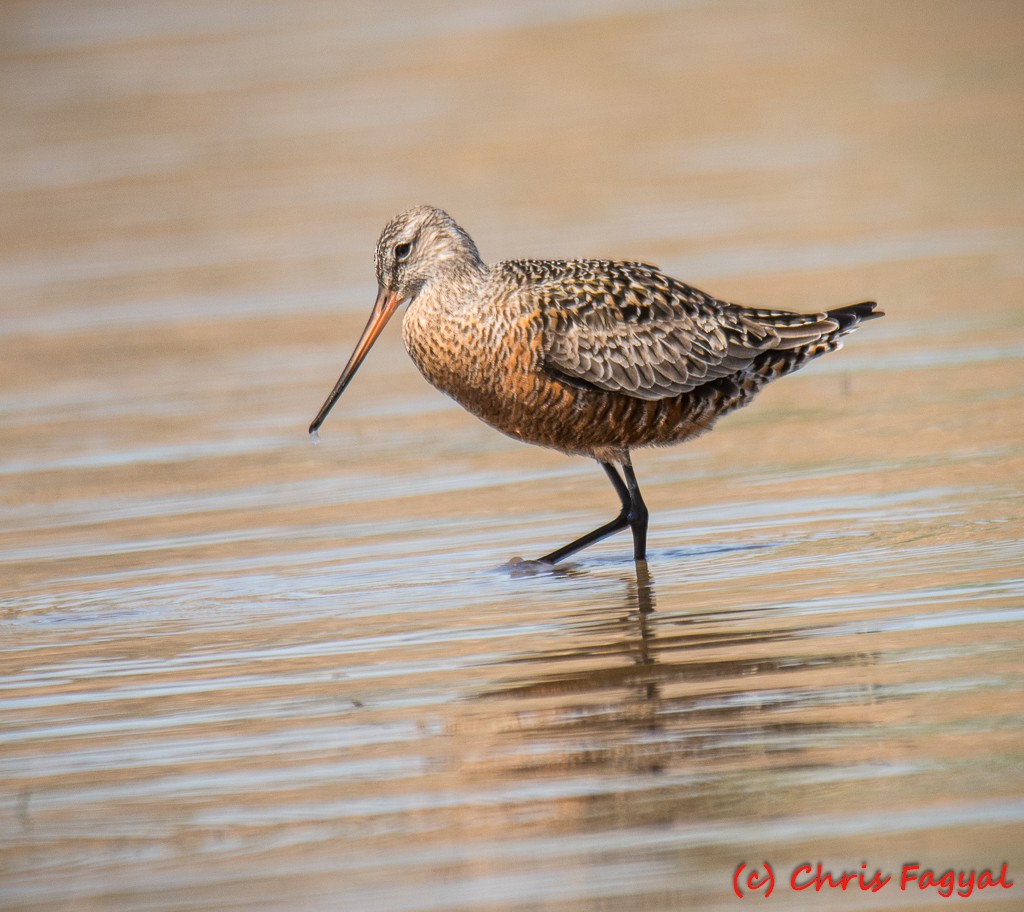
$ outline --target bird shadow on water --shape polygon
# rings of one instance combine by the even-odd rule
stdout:
[[[839,733],[869,732],[884,711],[879,706],[895,697],[874,684],[870,669],[879,662],[876,653],[835,647],[851,644],[848,638],[835,636],[829,622],[810,622],[754,605],[677,613],[658,605],[654,576],[645,561],[621,575],[622,596],[571,615],[555,645],[504,660],[506,678],[472,697],[508,711],[504,730],[528,741],[556,739],[562,747],[554,752],[523,749],[532,770],[547,757],[553,768],[587,766],[654,772],[689,770],[698,759],[703,770],[739,764],[808,767],[846,762],[834,749]],[[705,550],[716,552],[741,549],[725,546]]]

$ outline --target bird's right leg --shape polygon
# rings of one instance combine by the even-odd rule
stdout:
[[[621,511],[616,518],[539,559],[543,563],[553,564],[574,553],[627,527],[632,527],[634,543],[634,560],[645,560],[648,511],[641,497],[628,453],[622,463],[626,481],[612,463],[601,461],[601,464],[613,485],[622,505]]]

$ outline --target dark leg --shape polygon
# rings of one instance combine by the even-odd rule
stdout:
[[[634,561],[646,560],[646,543],[649,512],[642,498],[628,452],[623,461],[623,468],[630,500],[630,506],[628,517],[633,536],[634,548]]]
[[[642,499],[628,453],[622,461],[625,482],[613,464],[605,462],[600,463],[611,481],[621,501],[622,509],[616,518],[566,545],[540,558],[541,562],[553,564],[574,553],[628,526],[632,528],[634,544],[634,560],[645,560],[648,511]]]

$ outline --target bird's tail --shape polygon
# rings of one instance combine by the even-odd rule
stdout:
[[[791,314],[783,312],[773,312],[772,323],[780,338],[779,346],[760,355],[752,362],[750,370],[745,373],[745,380],[740,396],[724,410],[730,410],[743,404],[766,383],[798,370],[812,360],[842,347],[844,337],[855,330],[861,322],[881,317],[885,314],[877,309],[877,303],[869,301],[833,309],[823,314]]]
[[[852,331],[862,322],[879,318],[885,315],[883,311],[876,310],[878,304],[872,300],[855,304],[849,305],[827,311],[827,316],[839,323],[838,327],[831,335],[835,338],[845,335]]]
[[[788,373],[799,368],[808,361],[842,347],[842,339],[857,328],[862,322],[884,316],[883,312],[876,310],[877,302],[868,301],[834,309],[818,315],[802,314],[793,314],[789,320],[781,318],[773,326],[779,337],[779,343],[773,354],[781,357],[772,357],[772,352],[763,357],[766,364],[778,362],[776,366],[782,373]]]

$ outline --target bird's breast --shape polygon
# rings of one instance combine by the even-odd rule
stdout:
[[[542,402],[549,380],[542,370],[542,334],[539,314],[514,307],[498,308],[471,307],[447,310],[434,306],[419,306],[413,301],[403,320],[403,340],[412,359],[427,380],[475,415],[513,436],[523,437],[525,416],[536,413]]]

